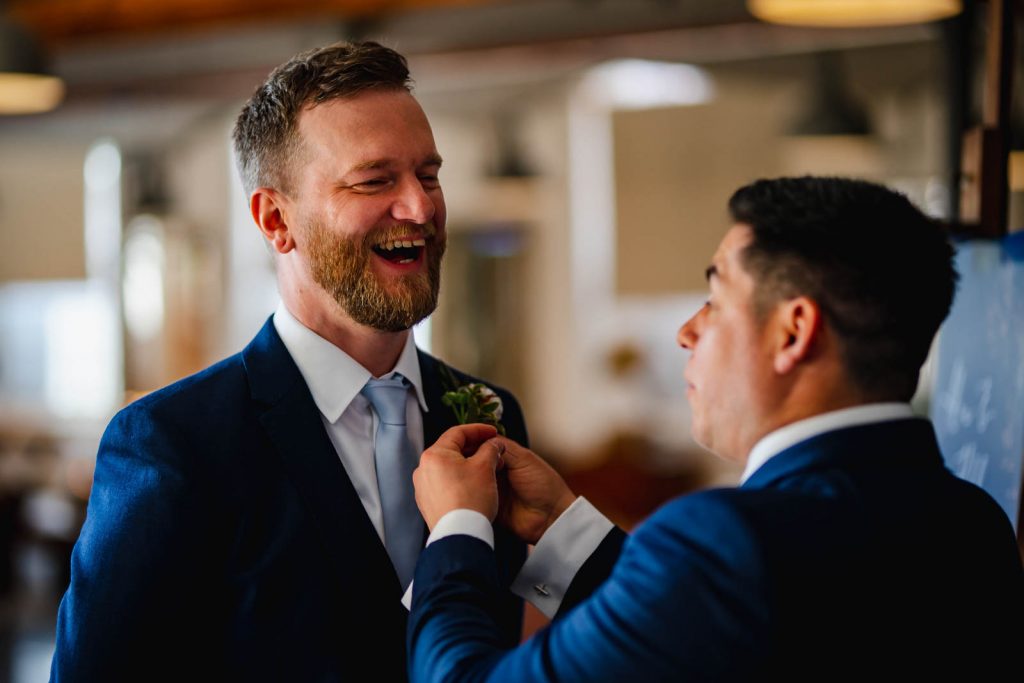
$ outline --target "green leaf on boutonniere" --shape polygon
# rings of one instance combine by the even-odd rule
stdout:
[[[481,383],[460,384],[449,367],[443,363],[439,363],[443,383],[446,389],[441,398],[443,404],[451,408],[460,424],[477,423],[489,424],[497,428],[499,434],[505,435],[505,429],[501,422],[503,407],[501,399],[492,389]]]

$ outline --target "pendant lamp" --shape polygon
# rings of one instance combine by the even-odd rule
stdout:
[[[830,27],[863,27],[923,23],[948,18],[962,12],[962,0],[747,0],[747,9],[757,18],[765,22],[792,25]]]
[[[25,29],[8,18],[0,15],[0,115],[37,113],[52,110],[62,101],[64,93],[64,85],[62,80],[48,72],[40,49],[36,41]]]

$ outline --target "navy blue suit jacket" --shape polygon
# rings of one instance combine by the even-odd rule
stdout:
[[[400,601],[402,591],[390,560],[324,428],[310,392],[270,320],[243,352],[129,405],[112,420],[101,442],[85,524],[73,553],[70,585],[59,608],[52,681],[404,681],[406,612]],[[456,421],[451,410],[440,403],[443,386],[436,359],[421,352],[419,358],[428,410],[423,416],[427,446]],[[500,639],[507,644],[518,642],[521,631],[522,601],[504,593],[497,605]],[[525,545],[502,533],[499,542],[501,583],[511,582],[525,558]],[[513,396],[499,389],[505,408],[503,421],[510,435],[526,438],[522,414]]]
[[[878,680],[905,673],[915,680],[957,680],[958,673],[970,672],[970,680],[988,680],[992,671],[1019,671],[1024,617],[1024,578],[1012,528],[1004,513],[986,493],[946,471],[928,421],[911,419],[839,430],[801,442],[771,459],[740,488],[705,491],[675,499],[656,512],[622,545],[623,533],[614,530],[578,580],[597,588],[578,605],[566,605],[552,625],[515,650],[502,644],[495,618],[501,587],[494,556],[485,543],[464,535],[443,539],[424,550],[417,569],[409,634],[412,681],[538,681]]]

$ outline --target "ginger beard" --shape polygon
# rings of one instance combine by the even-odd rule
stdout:
[[[440,265],[446,246],[445,236],[438,237],[434,224],[428,223],[419,230],[427,242],[420,257],[426,259],[426,269],[394,277],[387,281],[374,272],[373,259],[378,258],[372,247],[392,238],[407,237],[410,232],[409,227],[400,225],[387,229],[378,229],[359,237],[347,237],[334,234],[318,219],[307,224],[306,234],[311,272],[314,281],[328,293],[355,322],[386,332],[396,332],[408,329],[431,314],[436,309],[440,283]]]

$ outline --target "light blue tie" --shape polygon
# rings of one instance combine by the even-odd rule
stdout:
[[[408,437],[406,423],[407,381],[398,372],[390,378],[380,380],[371,378],[360,392],[370,401],[379,419],[374,448],[377,481],[383,513],[385,546],[404,590],[412,580],[418,556],[423,544],[423,521],[415,502],[412,474],[418,463],[418,458]]]

